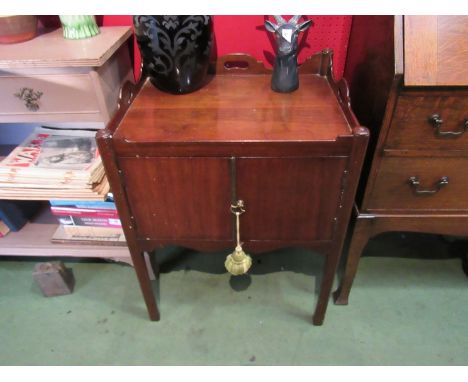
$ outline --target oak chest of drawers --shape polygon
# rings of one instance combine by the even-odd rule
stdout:
[[[337,304],[347,304],[351,286],[356,273],[360,255],[370,237],[386,231],[403,231],[468,236],[468,195],[466,188],[468,173],[468,16],[407,16],[401,17],[355,16],[350,42],[347,74],[350,84],[353,107],[360,122],[371,127],[371,148],[361,183],[361,190],[356,207],[357,218],[349,250],[345,274],[340,287],[335,296]]]
[[[367,129],[360,127],[350,109],[346,82],[334,82],[331,73],[331,52],[325,51],[314,56],[300,68],[300,89],[290,94],[275,93],[270,88],[271,73],[253,59],[243,56],[226,57],[219,60],[215,74],[205,87],[191,94],[173,95],[160,92],[147,80],[136,94],[128,110],[124,107],[107,128],[99,133],[97,139],[119,212],[150,318],[158,321],[159,314],[142,254],[167,245],[176,245],[204,251],[232,251],[236,245],[236,221],[230,207],[242,199],[246,211],[240,216],[240,238],[247,253],[257,253],[298,245],[326,255],[326,262],[313,322],[319,326],[323,321],[346,230],[368,137]],[[239,61],[245,62],[249,69],[231,67]],[[218,259],[224,263],[225,255]]]

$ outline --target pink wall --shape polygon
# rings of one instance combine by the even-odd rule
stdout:
[[[213,16],[214,32],[216,44],[216,56],[221,56],[230,53],[247,53],[271,67],[274,55],[274,44],[271,33],[267,32],[264,27],[265,16]],[[352,20],[352,16],[309,16],[304,17],[313,20],[314,25],[301,36],[298,59],[301,64],[307,57],[325,48],[332,48],[334,52],[334,74],[337,79],[341,78],[343,74]],[[117,16],[113,15],[97,16],[99,25],[109,26],[118,25],[132,25],[132,16],[128,15]],[[50,25],[58,22],[58,17],[48,16],[43,18],[43,22]],[[139,52],[135,51],[135,55],[137,68],[140,61]]]

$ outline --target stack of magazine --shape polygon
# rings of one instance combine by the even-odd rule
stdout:
[[[31,200],[69,199],[92,200],[104,200],[109,190],[109,186],[95,140],[95,131],[54,129],[41,127],[35,129],[22,144],[17,147],[5,158],[0,163],[0,199]]]

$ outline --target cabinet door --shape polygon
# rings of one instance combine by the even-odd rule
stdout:
[[[331,240],[333,231],[334,219],[339,207],[341,193],[343,172],[346,164],[346,158],[330,157],[326,158],[242,158],[237,161],[236,172],[236,179],[237,199],[242,199],[245,203],[246,211],[241,218],[241,240],[291,241],[300,241]]]
[[[137,223],[137,230],[139,238],[148,238],[162,240],[232,240],[233,234],[232,215],[230,211],[231,199],[231,186],[230,163],[228,158],[120,158],[119,164],[124,174],[127,194],[131,208]]]

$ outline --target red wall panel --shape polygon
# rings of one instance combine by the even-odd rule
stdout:
[[[226,16],[213,16],[215,43],[215,55],[220,56],[230,53],[247,53],[264,62],[266,66],[272,67],[274,56],[274,42],[272,34],[266,31],[264,27],[265,16],[260,15],[250,16]],[[334,74],[337,79],[342,77],[346,60],[347,49],[352,20],[352,16],[316,16],[310,15],[303,18],[313,20],[314,25],[301,35],[298,58],[299,63],[303,62],[307,57],[326,48],[331,48],[334,52]],[[116,25],[132,25],[132,15],[105,15],[96,17],[99,25],[111,26]],[[42,20],[49,25],[58,23],[58,17],[47,16]],[[140,58],[138,50],[135,51],[136,67],[139,67]],[[289,15],[284,17],[289,20]]]
[[[264,29],[265,16],[219,16],[213,16],[216,56],[232,53],[247,53],[262,61],[269,67],[273,64],[274,50],[274,41],[271,34]],[[341,78],[344,70],[349,37],[352,20],[352,16],[316,16],[308,15],[304,19],[312,19],[315,24],[301,36],[298,58],[299,63],[303,62],[307,57],[326,48],[331,48],[334,52],[334,74],[337,79]],[[132,25],[132,16],[110,16],[103,16],[103,25]],[[138,66],[139,60],[138,53],[136,59]],[[290,16],[285,16],[287,20]]]
[[[238,52],[250,54],[270,67],[273,63],[275,46],[272,34],[266,31],[264,26],[265,16],[214,16],[214,29],[217,46],[217,55],[221,56],[225,54]],[[302,63],[306,58],[326,48],[332,48],[334,52],[334,73],[337,78],[341,78],[344,69],[352,16],[305,16],[304,18],[313,20],[314,25],[301,35],[299,49],[298,62]]]

